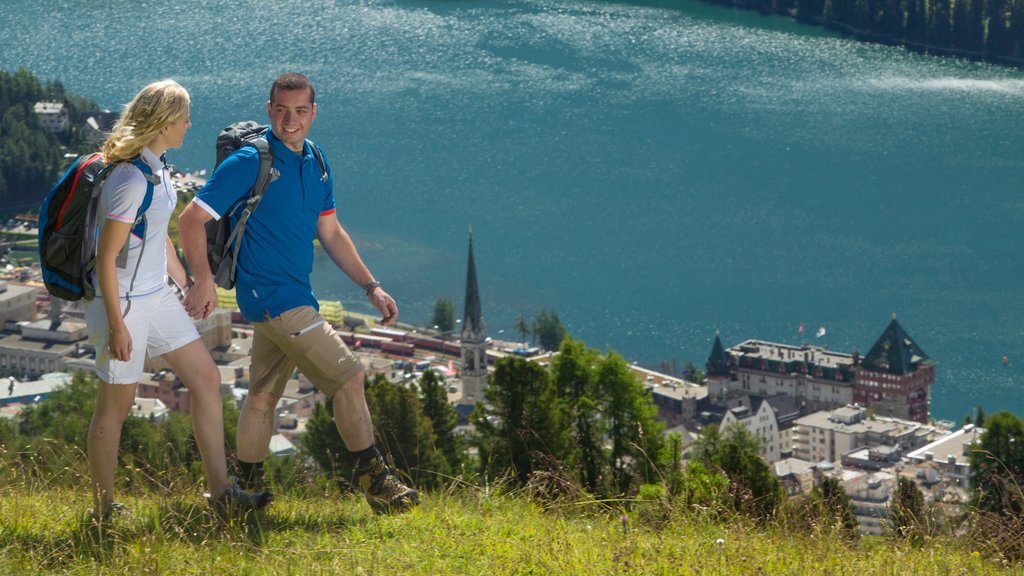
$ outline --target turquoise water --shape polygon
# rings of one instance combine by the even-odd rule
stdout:
[[[426,322],[438,297],[452,297],[461,311],[468,229],[471,224],[485,318],[492,336],[512,339],[514,317],[554,308],[571,333],[596,349],[609,347],[646,367],[673,360],[703,364],[717,331],[727,345],[754,338],[866,352],[894,313],[925,351],[939,362],[932,414],[958,420],[974,405],[1024,414],[1024,261],[1021,226],[1024,215],[1024,75],[1021,71],[856,43],[781,19],[682,2],[672,9],[638,3],[541,1],[185,2],[107,2],[98,14],[93,2],[7,0],[1,4],[0,63],[9,70],[23,65],[113,109],[148,81],[174,76],[193,92],[193,130],[172,160],[182,168],[210,168],[217,130],[236,119],[263,118],[269,83],[282,70],[302,70],[316,82],[319,113],[311,136],[325,148],[336,175],[339,216],[360,246],[365,260],[399,302],[403,321]],[[324,259],[313,276],[318,294],[365,310],[359,291]]]

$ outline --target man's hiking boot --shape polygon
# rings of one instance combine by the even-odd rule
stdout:
[[[397,477],[387,465],[382,457],[375,457],[368,468],[357,471],[358,481],[372,510],[377,514],[405,512],[419,504],[418,492],[414,489],[407,486]]]
[[[123,515],[129,512],[128,506],[118,502],[112,502],[106,509],[98,513],[95,508],[90,511],[90,515],[93,521],[99,523],[109,523],[114,515]]]
[[[257,511],[268,505],[273,499],[272,493],[268,491],[250,492],[242,489],[233,478],[232,483],[224,493],[217,497],[207,496],[208,504],[218,513],[222,515],[241,515],[251,511]]]

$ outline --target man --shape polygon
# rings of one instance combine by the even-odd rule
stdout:
[[[283,74],[273,82],[267,107],[270,124],[266,137],[274,153],[274,167],[281,175],[268,186],[259,206],[247,222],[237,260],[236,298],[242,314],[254,326],[250,387],[239,418],[237,437],[241,482],[248,487],[261,482],[278,402],[293,370],[297,367],[326,395],[333,398],[333,412],[339,434],[355,458],[358,481],[372,509],[377,513],[404,511],[418,504],[418,492],[404,485],[389,468],[374,444],[372,424],[364,393],[364,369],[329,323],[320,317],[309,279],[313,263],[313,237],[317,238],[334,263],[359,286],[382,315],[381,324],[388,325],[397,321],[398,307],[364,265],[352,241],[336,217],[333,181],[328,167],[325,180],[311,144],[306,139],[317,112],[313,85],[303,74]],[[259,160],[257,149],[246,145],[225,160],[179,218],[181,244],[195,279],[183,303],[194,318],[206,318],[216,308],[217,296],[206,255],[205,222],[225,216],[234,204],[247,196],[258,174]]]

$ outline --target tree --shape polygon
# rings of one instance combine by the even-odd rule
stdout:
[[[830,476],[824,476],[812,492],[812,498],[817,503],[820,517],[851,539],[858,535],[859,525],[853,508],[849,498],[838,479]]]
[[[758,440],[742,424],[736,423],[723,432],[713,425],[707,427],[694,446],[694,459],[708,469],[719,470],[729,479],[733,508],[742,511],[755,519],[767,520],[774,514],[783,498],[783,489],[777,478],[758,453]]]
[[[982,510],[1018,514],[1024,513],[1024,423],[1021,419],[1009,412],[1000,412],[992,416],[984,418],[985,430],[980,439],[980,445],[970,454],[970,480],[976,491],[973,498],[973,504]]]
[[[414,390],[388,381],[383,375],[377,375],[366,390],[366,397],[374,425],[377,444],[387,453],[391,455],[397,468],[409,474],[415,484],[428,487],[436,486],[450,475],[446,460],[438,446],[432,423],[424,414],[422,405]]]
[[[432,369],[424,372],[419,382],[420,396],[424,416],[430,420],[436,441],[436,446],[443,456],[446,462],[446,470],[437,470],[450,474],[456,473],[460,470],[463,460],[463,448],[460,436],[456,436],[455,429],[458,424],[458,414],[448,401],[447,394],[443,383]]]
[[[314,407],[313,412],[306,424],[306,431],[299,439],[299,447],[311,457],[320,469],[330,477],[338,479],[343,487],[355,488],[353,483],[354,473],[354,463],[336,428],[330,404],[318,403]]]
[[[375,442],[382,452],[391,457],[398,470],[411,476],[415,484],[433,486],[439,481],[437,471],[446,469],[444,457],[437,448],[430,420],[423,415],[422,408],[415,392],[387,381],[381,374],[367,387],[366,398],[374,426]],[[339,435],[332,414],[333,402],[329,400],[326,404],[317,404],[300,441],[301,446],[325,473],[338,481],[340,486],[353,488],[355,461]]]
[[[553,351],[558,349],[561,343],[568,334],[567,330],[563,326],[556,312],[549,312],[543,309],[537,316],[533,325],[533,332],[538,339],[540,347],[546,350]]]
[[[889,520],[892,533],[896,538],[904,540],[916,545],[921,543],[925,534],[924,496],[914,481],[901,475],[897,481],[897,489],[891,498]]]
[[[603,493],[607,487],[608,459],[603,447],[605,430],[599,407],[604,403],[595,381],[594,367],[598,359],[596,352],[585,347],[582,342],[567,338],[561,344],[558,355],[553,362],[551,372],[558,395],[564,402],[572,431],[573,447],[566,463],[577,471],[580,483],[591,493]]]
[[[451,299],[447,298],[439,298],[434,303],[432,320],[431,325],[442,333],[450,333],[455,327],[454,305]]]
[[[6,196],[13,202],[37,201],[56,180],[62,160],[61,145],[68,145],[74,148],[82,145],[80,131],[73,129],[60,136],[46,134],[39,125],[34,110],[35,103],[42,101],[59,101],[68,106],[70,118],[78,118],[82,105],[94,110],[98,108],[94,103],[79,97],[69,98],[60,82],[50,82],[45,86],[28,70],[20,69],[13,74],[0,71],[0,168],[0,195]]]
[[[604,401],[601,407],[601,413],[605,419],[610,447],[609,461],[615,488],[622,494],[627,494],[642,483],[655,481],[657,477],[656,460],[663,443],[664,423],[655,420],[657,408],[641,383],[632,372],[624,359],[614,352],[609,352],[599,360],[596,369],[596,382]]]
[[[56,389],[42,402],[26,406],[22,411],[19,418],[19,433],[30,438],[45,437],[62,443],[86,453],[86,435],[95,405],[97,390],[96,376],[80,371],[74,374],[69,383]]]
[[[535,470],[547,469],[564,461],[570,443],[561,403],[545,367],[513,355],[498,361],[489,386],[485,388],[485,402],[478,405],[471,418],[476,431],[472,441],[479,453],[481,469],[489,478],[494,479],[509,473],[521,485],[525,485]]]
[[[664,485],[670,496],[677,497],[682,494],[685,486],[685,472],[682,465],[683,453],[683,438],[681,434],[674,432],[669,434],[658,456],[658,469],[663,479]]]
[[[520,337],[521,342],[525,345],[527,344],[527,338],[531,333],[530,325],[526,321],[522,313],[520,311],[515,321],[515,328]]]

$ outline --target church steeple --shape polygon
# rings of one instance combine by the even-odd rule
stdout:
[[[463,324],[460,343],[462,358],[461,378],[463,390],[462,404],[475,404],[483,399],[483,389],[486,384],[487,372],[486,344],[488,339],[484,324],[478,286],[473,248],[472,228],[469,227],[469,244]]]
[[[463,333],[469,331],[484,330],[483,320],[476,274],[475,263],[473,248],[472,228],[470,225],[468,238],[469,243],[465,301],[464,308]]]

